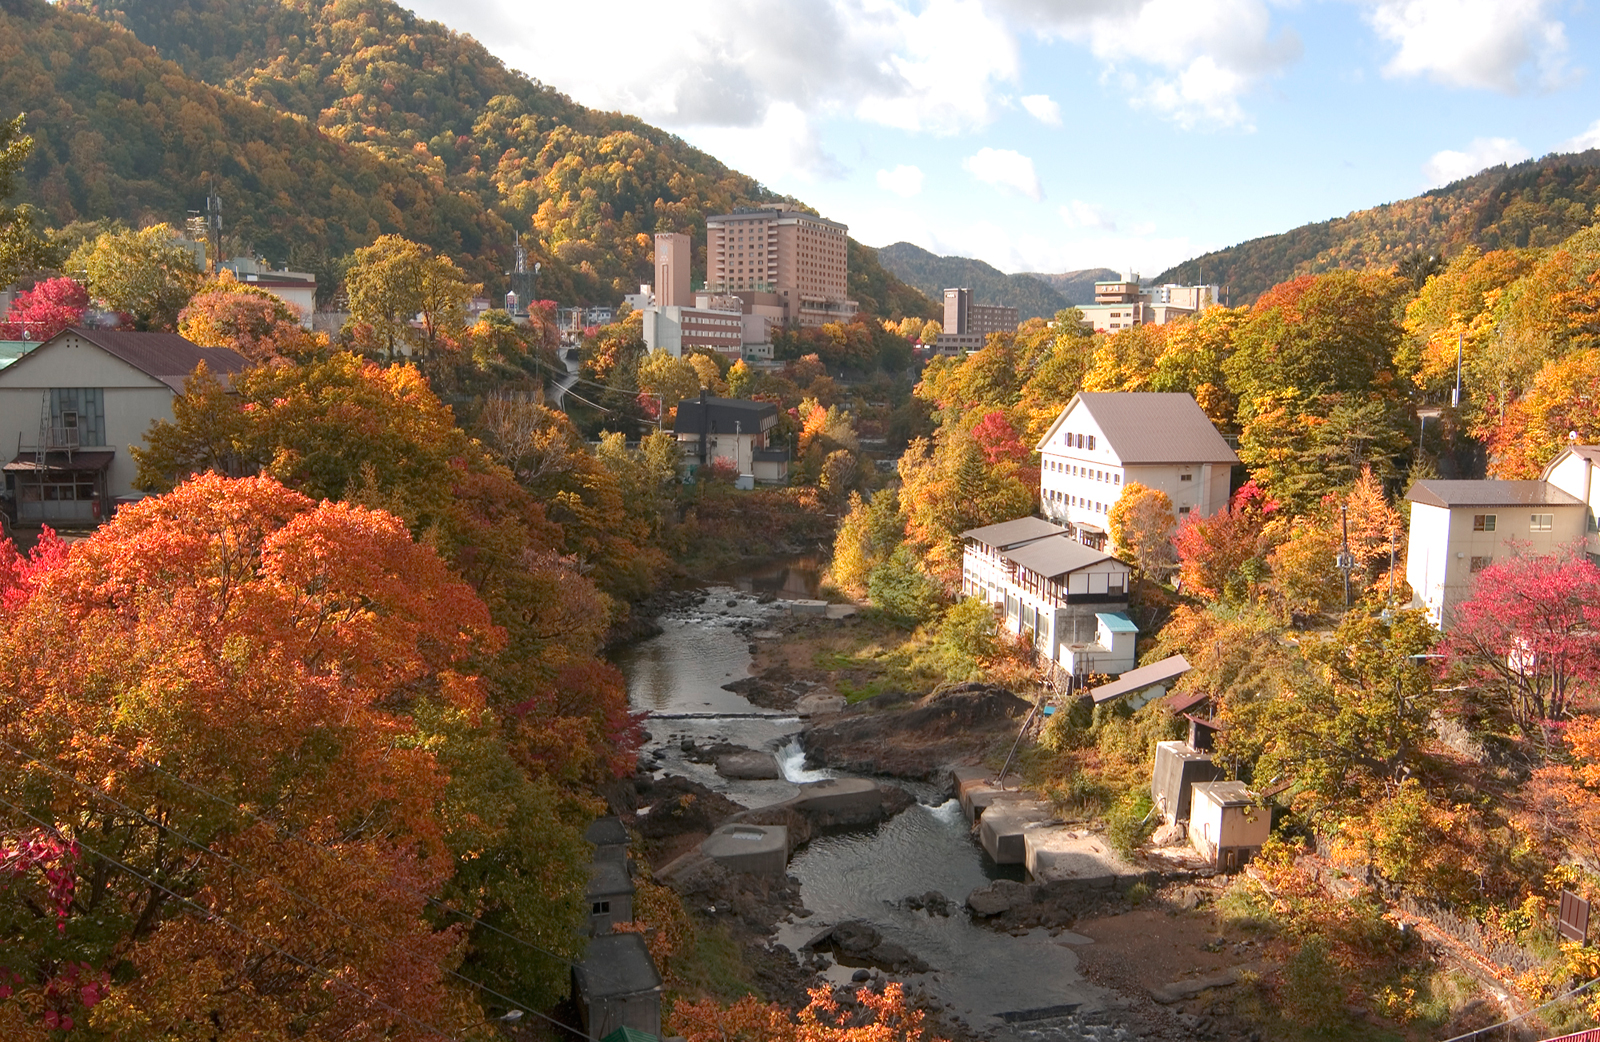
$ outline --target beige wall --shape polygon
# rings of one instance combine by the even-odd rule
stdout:
[[[691,296],[691,241],[688,235],[672,233],[664,233],[655,235],[655,294],[657,307],[691,307],[695,304]]]
[[[846,307],[848,290],[847,239],[845,227],[804,214],[771,210],[718,216],[707,221],[707,287],[718,292],[772,292],[784,302],[787,320],[814,327],[828,321],[847,321],[855,309]]]

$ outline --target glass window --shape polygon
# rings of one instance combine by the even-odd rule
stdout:
[[[1092,450],[1095,448],[1095,437],[1091,435],[1088,438],[1088,448]]]
[[[1473,520],[1473,530],[1481,532],[1491,532],[1496,530],[1496,523],[1497,515],[1489,514],[1474,515]]]
[[[1187,482],[1192,481],[1193,475],[1191,474],[1180,474],[1180,482]]]
[[[1477,573],[1488,567],[1492,562],[1493,558],[1489,556],[1475,556],[1470,558],[1470,572]]]
[[[1180,507],[1178,512],[1180,516],[1189,514],[1191,509],[1189,506]]]
[[[1536,513],[1531,515],[1531,520],[1530,527],[1532,531],[1551,531],[1553,528],[1553,514],[1549,513]]]

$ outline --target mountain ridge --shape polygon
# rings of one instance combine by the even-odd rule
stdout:
[[[1089,269],[1057,276],[1028,273],[1008,274],[979,259],[954,256],[940,256],[911,243],[902,241],[876,249],[877,259],[886,269],[936,302],[942,302],[944,289],[954,287],[971,288],[976,303],[1017,307],[1021,321],[1037,317],[1051,318],[1063,308],[1092,301],[1094,275],[1110,269]],[[1066,294],[1050,280],[1063,278]],[[1087,284],[1087,296],[1082,295]]]

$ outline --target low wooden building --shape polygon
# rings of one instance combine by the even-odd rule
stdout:
[[[661,998],[662,980],[641,934],[629,932],[596,936],[590,941],[586,957],[573,971],[573,991],[583,1029],[590,1039],[602,1040],[624,1027],[658,1036],[661,1032]]]

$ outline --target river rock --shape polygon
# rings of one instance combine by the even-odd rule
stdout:
[[[952,913],[954,906],[948,897],[936,890],[930,890],[921,895],[914,895],[906,898],[902,901],[902,905],[909,910],[926,912],[931,916],[949,917]]]
[[[844,696],[831,693],[815,693],[800,698],[795,704],[796,713],[803,718],[827,715],[843,711],[848,703]]]
[[[1001,915],[1014,909],[1029,904],[1033,901],[1033,890],[1025,884],[1012,880],[998,880],[970,892],[966,900],[967,907],[976,915],[985,918]]]
[[[1028,712],[1030,703],[995,685],[970,683],[920,698],[903,692],[888,692],[859,702],[805,732],[802,741],[809,759],[848,771],[929,780],[944,774],[948,763],[979,753],[1001,733],[1014,735],[1018,720]]]
[[[715,769],[722,777],[733,780],[769,780],[781,778],[781,773],[775,758],[769,753],[746,750],[719,755],[715,761]]]
[[[833,950],[837,961],[843,965],[872,966],[894,973],[927,973],[928,965],[901,945],[883,940],[881,934],[869,924],[853,920],[840,923],[815,936],[802,947],[811,950]]]

